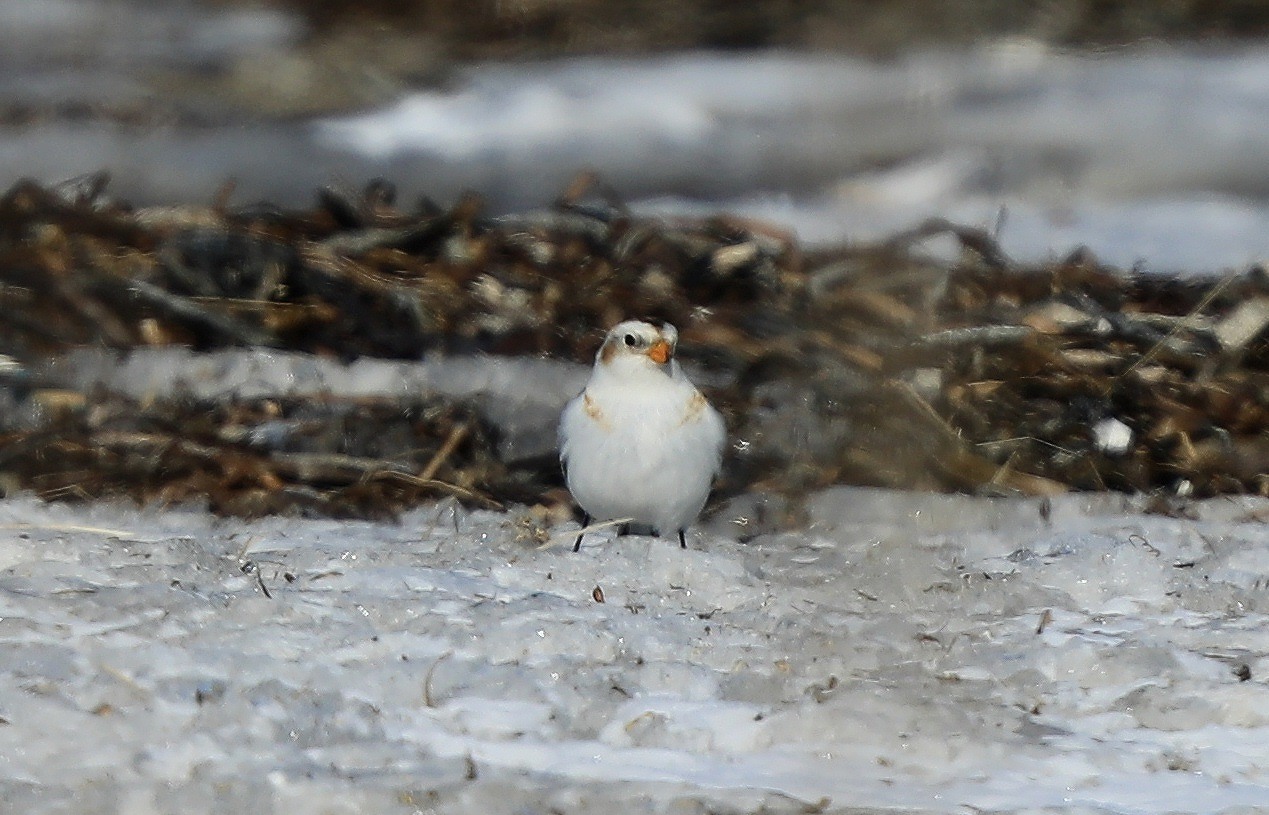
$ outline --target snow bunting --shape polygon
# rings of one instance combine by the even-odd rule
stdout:
[[[585,514],[584,527],[594,520],[630,519],[663,535],[677,532],[681,546],[686,549],[684,530],[700,514],[719,469],[725,440],[724,420],[682,372],[674,356],[678,333],[669,323],[660,328],[643,321],[624,321],[611,329],[597,355],[593,372],[584,390],[566,405],[559,426],[560,455],[570,492]],[[573,551],[578,551],[583,537],[579,533]]]

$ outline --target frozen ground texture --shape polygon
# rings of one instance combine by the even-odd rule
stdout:
[[[233,813],[771,811],[886,809],[902,812],[1250,812],[1269,801],[1269,501],[1230,498],[1194,505],[1191,520],[1143,514],[1122,496],[1079,495],[1042,504],[838,488],[812,498],[809,529],[736,541],[748,501],[739,500],[691,538],[687,552],[666,540],[595,533],[577,555],[566,527],[543,549],[526,513],[471,514],[449,503],[420,508],[394,524],[285,519],[227,522],[196,510],[50,505],[22,496],[0,502],[0,796],[12,813]]]

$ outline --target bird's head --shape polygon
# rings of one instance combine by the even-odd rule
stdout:
[[[618,374],[635,374],[639,372],[655,372],[672,376],[674,355],[678,337],[677,328],[667,323],[659,327],[646,322],[632,320],[620,323],[611,329],[599,351],[596,360],[597,368],[603,368]]]

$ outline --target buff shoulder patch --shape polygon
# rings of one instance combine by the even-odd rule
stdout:
[[[706,398],[698,391],[693,394],[689,401],[682,420],[680,424],[685,425],[692,423],[699,419],[708,404]]]
[[[610,425],[597,403],[596,403],[588,393],[583,395],[583,410],[586,416],[592,420],[604,430],[612,430]]]

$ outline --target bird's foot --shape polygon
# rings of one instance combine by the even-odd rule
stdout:
[[[577,537],[573,549],[574,554],[579,551],[585,533],[581,532]],[[584,512],[581,527],[584,529],[591,524],[591,516]]]

